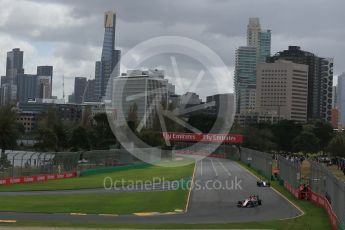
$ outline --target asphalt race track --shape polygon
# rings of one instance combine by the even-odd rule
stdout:
[[[23,220],[67,221],[114,222],[145,223],[219,223],[242,222],[270,220],[282,219],[295,217],[301,214],[299,210],[283,197],[270,188],[257,187],[256,184],[257,179],[246,170],[236,163],[229,160],[212,158],[206,158],[198,162],[194,179],[195,185],[191,195],[187,213],[183,213],[170,215],[157,215],[139,216],[133,215],[113,216],[91,215],[50,214],[28,213],[0,212],[0,219]],[[262,200],[262,205],[254,208],[238,208],[236,205],[238,200],[242,200],[254,194],[259,196]],[[237,181],[237,188],[235,185]]]

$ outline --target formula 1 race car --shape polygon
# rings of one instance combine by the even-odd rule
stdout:
[[[258,198],[260,197],[257,195],[251,195],[250,197],[242,201],[238,201],[237,206],[237,207],[242,208],[252,208],[257,206],[262,205],[262,200]]]
[[[264,181],[257,181],[257,186],[260,187],[270,187],[270,182]]]

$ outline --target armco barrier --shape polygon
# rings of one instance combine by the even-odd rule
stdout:
[[[77,176],[77,172],[64,172],[66,173],[54,174],[41,175],[31,176],[24,176],[9,178],[4,178],[0,179],[0,185],[4,185],[19,184],[37,182],[51,180],[59,179],[63,179],[75,177]]]

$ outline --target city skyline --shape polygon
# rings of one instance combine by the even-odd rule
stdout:
[[[290,45],[298,45],[303,49],[324,57],[335,57],[334,75],[337,76],[343,72],[342,62],[345,58],[341,52],[343,44],[340,42],[342,25],[338,11],[341,7],[341,3],[332,0],[323,9],[309,5],[307,12],[315,12],[305,19],[303,10],[304,3],[300,3],[297,7],[292,4],[271,2],[273,9],[288,11],[294,10],[295,17],[293,19],[284,13],[273,20],[259,3],[253,3],[250,7],[257,10],[248,10],[249,2],[237,3],[216,2],[212,3],[199,2],[198,7],[190,14],[194,7],[193,1],[186,5],[178,1],[175,5],[164,4],[158,12],[148,13],[144,10],[138,12],[137,8],[150,9],[145,4],[120,1],[105,1],[100,4],[96,4],[91,1],[83,1],[83,5],[76,1],[71,2],[63,1],[20,1],[23,3],[14,6],[11,1],[2,0],[0,4],[5,4],[7,12],[1,12],[0,25],[2,29],[0,36],[0,74],[5,75],[5,60],[4,55],[13,48],[21,48],[24,52],[24,68],[28,74],[34,73],[37,65],[54,65],[53,95],[62,96],[62,75],[65,74],[65,95],[72,94],[74,77],[84,77],[94,79],[94,61],[100,60],[103,35],[103,15],[105,11],[114,10],[117,15],[116,47],[124,53],[138,43],[151,37],[173,34],[189,37],[200,41],[215,51],[224,61],[232,74],[234,67],[235,48],[246,44],[246,26],[249,17],[259,17],[264,28],[272,29],[272,55],[279,51],[284,50]],[[31,7],[44,7],[45,13],[32,14]],[[326,19],[317,17],[321,9],[333,16]],[[171,16],[182,8],[179,18],[172,20]],[[316,31],[307,26],[312,23],[320,25]],[[193,71],[193,66],[187,63],[184,72]],[[159,1],[150,1],[150,3],[161,6]],[[208,11],[207,18],[199,17]],[[226,81],[230,76],[219,76]],[[211,93],[199,92],[204,97]],[[23,12],[17,15],[12,12]]]

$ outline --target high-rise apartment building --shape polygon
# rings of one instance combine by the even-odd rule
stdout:
[[[261,115],[273,115],[278,116],[278,119],[284,119],[293,120],[301,122],[307,122],[307,109],[308,87],[308,66],[303,64],[297,64],[290,61],[278,60],[273,63],[258,63],[257,70],[256,106],[256,111]]]
[[[337,89],[337,99],[338,115],[338,122],[340,127],[345,127],[345,73],[342,73],[342,74],[338,76]]]
[[[164,102],[168,104],[169,87],[168,80],[164,78],[164,71],[160,70],[148,70],[144,71],[140,70],[131,70],[120,77],[112,79],[113,81],[114,91],[112,103],[114,107],[114,111],[117,111],[116,118],[116,122],[120,125],[125,125],[127,122],[129,111],[135,104],[137,107],[137,115],[138,121],[143,121],[143,126],[152,128],[156,112],[156,108]]]
[[[236,51],[235,75],[234,78],[235,82],[236,102],[236,112],[239,113],[245,112],[252,109],[252,107],[244,106],[252,104],[249,97],[246,96],[254,94],[254,98],[255,96],[256,75],[257,55],[257,48],[249,46],[242,46],[244,47],[239,47]],[[254,93],[253,91],[254,88]]]
[[[256,69],[257,63],[265,62],[270,55],[271,49],[271,30],[261,31],[261,28],[259,18],[250,18],[249,23],[247,27],[247,46],[243,46],[239,47],[236,51],[236,57],[234,82],[236,97],[236,113],[245,113],[254,111],[255,100],[251,100],[255,98],[256,78]]]
[[[104,19],[104,26],[105,30],[102,51],[101,60],[96,62],[95,71],[95,81],[96,79],[95,91],[96,97],[100,99],[105,96],[107,88],[108,81],[112,73],[115,76],[119,76],[120,72],[120,68],[118,64],[119,64],[121,55],[121,51],[115,49],[115,37],[116,19],[116,15],[113,11],[105,12]]]
[[[308,119],[321,119],[330,123],[331,119],[333,80],[333,58],[325,58],[319,57],[312,53],[305,51],[301,50],[299,46],[289,46],[288,50],[286,50],[279,52],[272,57],[268,58],[268,62],[274,62],[279,59],[288,60],[300,64],[304,64],[309,66],[308,75]]]
[[[336,108],[338,107],[337,102],[337,86],[333,86],[332,93],[332,108]]]

